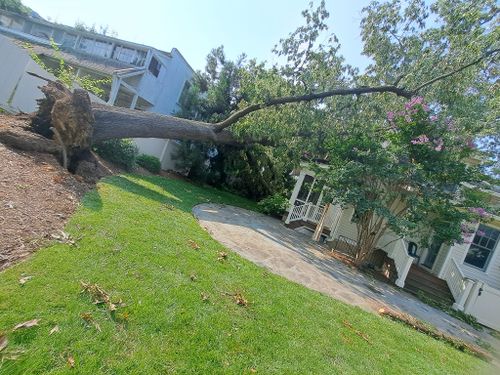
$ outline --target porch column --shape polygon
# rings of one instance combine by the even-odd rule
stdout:
[[[289,202],[292,206],[293,205],[299,193],[303,183],[306,174],[304,170],[301,170],[296,183],[292,192]]]
[[[460,301],[455,302],[452,307],[459,310],[463,311],[468,314],[472,305],[476,302],[478,296],[481,289],[483,288],[484,284],[483,282],[471,280],[472,279],[467,279],[467,282],[470,282],[470,284],[466,286],[466,290],[460,297]]]
[[[327,203],[324,208],[322,215],[315,229],[315,231],[312,238],[314,241],[319,241],[321,237],[323,230],[326,218],[331,204]]]
[[[411,266],[413,263],[413,258],[408,258],[407,262],[401,272],[401,274],[398,270],[398,277],[396,281],[395,282],[396,285],[404,289],[405,281]]]
[[[116,100],[121,84],[121,79],[116,77],[117,76],[113,76],[113,81],[112,86],[110,92],[110,96],[108,102],[109,105],[115,105]]]
[[[138,95],[136,94],[135,94],[132,100],[130,107],[130,109],[135,109],[135,108],[137,104],[138,99]]]
[[[287,217],[285,221],[286,225],[290,223],[290,218],[291,216],[294,203],[299,193],[306,175],[305,171],[301,170],[289,200],[289,208]]]

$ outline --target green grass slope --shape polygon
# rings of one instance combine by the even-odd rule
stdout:
[[[476,358],[401,325],[350,306],[269,273],[224,248],[199,226],[190,211],[195,204],[210,201],[255,208],[252,203],[224,192],[195,186],[178,180],[128,175],[108,178],[84,198],[81,206],[68,225],[66,230],[77,240],[77,246],[59,243],[39,251],[29,260],[0,273],[0,331],[7,335],[9,344],[0,354],[0,374],[164,374],[171,373],[214,374],[336,374],[392,374],[477,373],[487,365]],[[123,302],[114,313],[104,304],[96,305],[88,293],[81,293],[80,281],[97,284],[110,294],[112,302]],[[40,319],[38,326],[11,331],[15,325],[33,319]],[[246,306],[238,305],[233,297],[237,292],[250,302]],[[345,320],[365,335],[368,341],[344,324]],[[22,286],[18,282],[23,275],[33,277]],[[226,260],[218,260],[219,251],[229,252]],[[199,245],[201,249],[195,249],[190,240]],[[59,332],[49,333],[57,325]],[[6,359],[18,355],[17,360]]]

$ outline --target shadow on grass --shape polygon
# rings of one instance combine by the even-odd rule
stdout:
[[[212,187],[200,185],[186,181],[160,176],[149,176],[130,174],[110,176],[102,180],[102,185],[109,185],[116,187],[125,192],[129,193],[166,205],[171,205],[184,212],[192,213],[192,207],[202,203],[221,203],[230,204],[250,209],[256,209],[255,203],[245,198],[237,196],[229,192],[216,189]],[[82,202],[83,206],[94,211],[102,211],[103,203],[99,186],[97,189],[87,193]]]
[[[82,206],[93,211],[101,211],[103,206],[102,198],[101,197],[98,191],[94,189],[86,193],[82,200]]]

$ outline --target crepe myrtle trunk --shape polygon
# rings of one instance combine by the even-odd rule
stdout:
[[[360,216],[356,224],[357,230],[357,242],[355,248],[355,257],[354,262],[357,267],[365,267],[370,261],[373,253],[376,249],[377,244],[379,240],[385,232],[385,226],[382,225],[383,221],[374,220],[374,212],[369,211]]]

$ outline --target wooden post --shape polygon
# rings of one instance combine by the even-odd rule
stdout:
[[[319,241],[324,227],[325,220],[331,205],[330,203],[327,203],[324,208],[323,212],[314,232],[312,239],[315,241]]]

